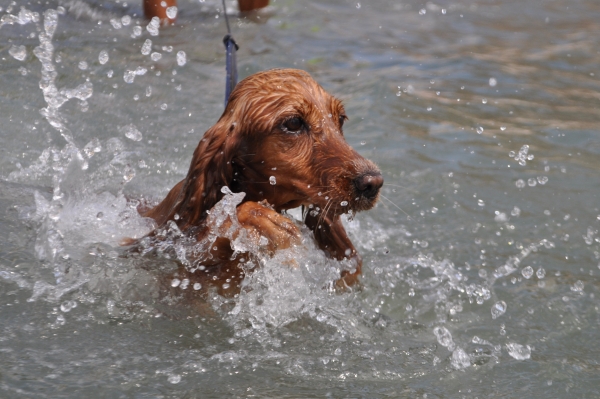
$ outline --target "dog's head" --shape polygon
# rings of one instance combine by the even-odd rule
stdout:
[[[347,117],[340,101],[329,94],[304,71],[288,69],[266,71],[253,75],[241,82],[233,93],[223,118],[229,119],[233,130],[239,129],[241,151],[236,151],[233,168],[233,187],[247,193],[248,199],[257,200],[265,199],[278,210],[313,204],[329,214],[345,213],[349,210],[360,211],[372,208],[377,200],[383,179],[376,165],[360,155],[348,145],[343,136],[343,125]]]
[[[342,126],[347,118],[342,103],[329,94],[304,71],[289,69],[274,69],[249,76],[237,85],[220,120],[206,133],[195,151],[188,175],[179,188],[177,211],[187,223],[196,224],[194,220],[203,220],[206,213],[222,196],[220,189],[227,184],[234,192],[246,191],[246,200],[257,201],[265,199],[277,210],[293,208],[301,205],[316,207],[331,218],[350,211],[356,212],[372,208],[377,201],[383,178],[377,166],[357,153],[344,139]]]

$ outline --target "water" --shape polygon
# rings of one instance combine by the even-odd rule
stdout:
[[[327,289],[343,265],[327,259],[306,240],[304,247],[269,258],[244,283],[249,290],[236,299],[212,294],[207,302],[185,300],[187,293],[203,289],[186,280],[160,279],[178,266],[165,255],[143,259],[122,257],[122,238],[143,236],[153,226],[135,212],[136,200],[159,200],[186,172],[197,141],[222,113],[225,72],[222,39],[225,29],[219,1],[181,1],[177,10],[178,25],[165,31],[139,18],[141,7],[137,2],[62,0],[36,1],[18,0],[0,9],[0,93],[2,148],[0,167],[0,387],[1,397],[389,397],[457,398],[508,397],[599,397],[600,389],[598,340],[600,271],[599,145],[599,5],[593,0],[436,2],[275,1],[269,13],[251,19],[233,19],[240,76],[273,67],[297,67],[309,71],[324,87],[344,100],[348,116],[344,136],[358,151],[377,162],[386,177],[380,205],[348,222],[348,231],[364,259],[363,289],[338,295]]]

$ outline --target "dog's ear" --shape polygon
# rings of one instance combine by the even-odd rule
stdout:
[[[233,168],[232,163],[241,143],[240,130],[237,123],[232,123],[225,113],[218,122],[206,132],[194,152],[188,173],[185,179],[177,184],[160,204],[143,215],[154,219],[160,227],[169,220],[175,220],[181,229],[200,225],[206,219],[207,213],[223,196],[221,190],[223,186],[230,186],[233,179]]]

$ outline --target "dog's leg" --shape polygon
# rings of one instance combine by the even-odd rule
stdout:
[[[355,271],[342,271],[340,279],[336,281],[337,288],[342,290],[358,283],[358,278],[361,273],[362,263],[362,259],[356,250],[349,238],[338,215],[333,220],[327,217],[321,218],[321,215],[311,216],[309,212],[305,219],[305,223],[314,233],[315,240],[320,248],[333,258],[340,260],[347,259],[353,260],[356,266]]]
[[[266,247],[271,255],[278,249],[286,249],[293,245],[297,245],[301,243],[301,237],[299,229],[291,220],[277,212],[266,204],[250,201],[248,201],[238,206],[237,211],[238,220],[240,223],[257,242],[263,237],[267,239]]]

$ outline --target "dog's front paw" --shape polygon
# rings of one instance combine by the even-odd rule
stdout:
[[[275,211],[266,204],[251,201],[247,201],[237,207],[237,214],[238,220],[243,227],[247,230],[251,237],[255,239],[271,253],[279,249],[285,249],[301,243],[301,235],[298,226],[291,220]],[[266,239],[266,244],[263,240]]]

